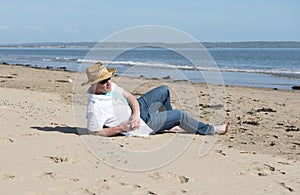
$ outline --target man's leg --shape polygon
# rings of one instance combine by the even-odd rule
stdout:
[[[172,107],[170,101],[170,95],[169,90],[167,86],[160,86],[148,92],[139,98],[138,97],[139,106],[140,104],[141,118],[146,122],[147,122],[150,114],[162,111],[168,110],[172,110]]]
[[[150,114],[149,120],[147,121],[147,125],[155,131],[151,134],[154,134],[161,131],[170,129],[176,126],[178,126],[190,133],[197,133],[205,135],[212,134],[214,134],[214,126],[206,124],[203,123],[198,121],[189,115],[185,112],[178,110],[169,110],[167,111],[155,113]]]

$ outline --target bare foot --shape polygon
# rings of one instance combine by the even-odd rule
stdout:
[[[226,124],[214,126],[214,128],[215,134],[222,135],[226,134],[228,132],[230,125],[230,124],[228,121]]]

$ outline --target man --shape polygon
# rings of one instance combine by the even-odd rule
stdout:
[[[130,93],[126,91],[111,81],[111,77],[116,73],[116,69],[108,69],[103,66],[101,62],[98,62],[87,68],[86,73],[89,80],[81,85],[91,85],[88,91],[87,122],[87,127],[90,134],[104,136],[113,136],[118,134],[131,135],[145,135],[154,134],[178,126],[189,132],[197,133],[205,135],[219,134],[220,135],[225,134],[229,128],[229,123],[224,124],[222,125],[214,126],[202,123],[193,118],[185,112],[178,110],[173,110],[170,101],[170,94],[167,86],[160,86],[148,92],[139,98],[138,99]]]

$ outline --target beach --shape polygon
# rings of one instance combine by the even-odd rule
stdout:
[[[171,92],[172,102],[175,108],[182,109],[186,111],[196,118],[207,123],[221,123],[228,120],[231,124],[231,129],[226,135],[218,136],[206,136],[189,134],[177,129],[145,138],[139,137],[127,137],[123,136],[104,138],[78,133],[78,129],[84,129],[83,125],[76,120],[78,116],[74,117],[74,103],[78,94],[74,89],[78,76],[75,72],[51,70],[21,66],[0,65],[0,131],[0,151],[1,155],[0,166],[0,194],[7,194],[160,194],[300,194],[300,90],[287,90],[233,86],[209,85],[202,83],[192,83],[185,81],[174,81],[167,78],[163,79],[148,79],[143,77],[135,78],[117,76],[112,79],[125,89],[138,96],[159,85],[169,85]],[[143,151],[155,148],[159,148],[166,143],[170,143],[176,137],[183,140],[190,140],[181,153],[170,160],[166,159],[164,164],[144,170],[122,170],[122,164],[130,164],[130,159],[124,159],[116,166],[110,165],[104,160],[99,159],[85,141],[89,139],[100,142],[104,139],[125,150],[138,150]],[[209,149],[204,149],[206,143],[213,143]],[[86,116],[82,115],[83,122]]]

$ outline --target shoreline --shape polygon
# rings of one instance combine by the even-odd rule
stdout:
[[[280,87],[266,87],[269,85],[267,84],[257,83],[248,84],[244,83],[244,84],[239,83],[233,84],[226,84],[224,83],[225,86],[247,87],[256,88],[268,89],[279,90],[292,90],[290,91],[299,90],[300,88],[300,83],[297,85],[277,84]],[[6,62],[0,62],[0,65],[14,66],[18,66],[31,68],[38,69],[42,69],[54,71],[62,71],[74,73],[77,73],[77,71],[70,70],[65,66],[56,67],[50,66],[42,67],[37,65],[25,64],[10,64]],[[171,76],[166,76],[159,78],[155,77],[149,78],[151,77],[146,77],[142,74],[138,75],[133,75],[129,76],[129,75],[123,77],[135,78],[156,79],[169,79],[175,81],[184,81],[194,83],[207,84],[206,82],[200,81],[189,81],[185,79],[186,80],[175,80],[170,77]],[[240,74],[250,74],[257,75],[262,77],[267,76],[282,78],[276,75],[271,74],[253,73],[240,72]],[[223,76],[229,75],[233,73],[233,74],[237,72],[224,71],[226,72],[222,72]],[[288,79],[297,80],[296,78],[286,78]],[[122,76],[117,73],[116,75],[120,76]],[[208,85],[212,85],[214,84],[210,84]],[[270,85],[272,85],[273,84],[269,84]],[[284,88],[282,87],[285,86]]]
[[[77,73],[65,71],[57,71],[17,66],[0,65],[0,151],[1,155],[0,164],[0,192],[4,194],[18,194],[22,193],[35,194],[71,193],[78,194],[111,194],[122,193],[151,194],[192,194],[203,193],[214,194],[219,193],[228,194],[279,193],[300,192],[300,155],[299,151],[300,143],[300,104],[299,99],[300,91],[292,90],[278,90],[248,87],[210,85],[165,79],[132,78],[116,76],[112,80],[137,96],[159,85],[168,85],[171,90],[172,103],[176,109],[182,109],[198,119],[206,123],[215,122],[230,121],[232,125],[230,131],[224,136],[209,137],[205,136],[186,134],[182,132],[168,132],[152,136],[148,139],[132,137],[114,137],[105,139],[114,144],[118,148],[141,151],[159,148],[166,143],[178,136],[184,140],[189,139],[191,143],[182,154],[172,161],[152,170],[140,172],[121,170],[109,165],[95,156],[87,147],[83,139],[85,135],[79,136],[76,131],[77,124],[73,112],[74,97],[76,93],[73,89],[76,83]],[[212,149],[204,156],[199,156],[200,147],[210,139],[217,138],[216,142]],[[220,88],[224,89],[219,102],[212,101],[214,92]],[[213,118],[215,112],[221,114],[220,120]],[[95,137],[87,137],[100,142],[100,147],[102,139]],[[192,88],[192,94],[187,90]],[[107,152],[114,154],[113,150]],[[86,87],[81,89],[86,92]],[[87,94],[82,94],[83,99]]]

